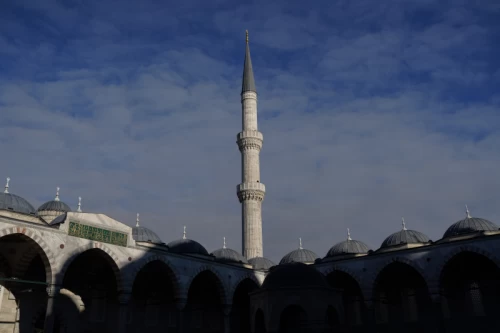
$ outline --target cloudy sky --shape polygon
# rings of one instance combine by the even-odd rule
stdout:
[[[304,246],[323,256],[332,245],[345,239],[348,226],[354,237],[377,249],[386,236],[400,229],[403,216],[409,229],[418,229],[437,241],[449,225],[465,216],[465,203],[474,215],[500,223],[500,46],[500,3],[496,1],[448,1],[446,6],[423,0],[290,1],[112,1],[1,0],[0,13],[0,177],[11,176],[11,192],[23,196],[35,206],[53,198],[56,185],[61,187],[61,199],[76,209],[77,197],[82,195],[84,211],[104,213],[132,226],[139,211],[143,225],[155,230],[165,242],[180,238],[185,224],[190,238],[200,241],[210,251],[220,247],[224,235],[230,248],[241,249],[241,216],[235,188],[240,181],[240,155],[235,140],[241,128],[240,94],[245,29],[249,29],[253,65],[259,97],[259,126],[265,137],[261,158],[262,181],[268,190],[263,206],[264,254],[275,261],[298,246],[298,237],[302,237]]]

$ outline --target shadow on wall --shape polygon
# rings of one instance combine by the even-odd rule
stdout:
[[[2,288],[0,292],[0,332],[13,332],[28,333],[35,332],[78,333],[121,332],[126,333],[145,332],[226,332],[228,327],[233,332],[250,332],[249,303],[249,293],[259,287],[252,278],[243,279],[231,290],[225,286],[214,269],[208,268],[213,261],[207,261],[207,269],[200,271],[190,279],[189,285],[182,285],[177,269],[169,264],[168,257],[161,252],[152,250],[146,251],[141,258],[136,258],[120,270],[114,258],[101,248],[90,248],[80,253],[62,265],[63,269],[53,278],[51,263],[49,257],[38,243],[24,234],[11,234],[0,238],[0,272]],[[55,284],[60,284],[55,288],[46,288]],[[132,281],[126,281],[125,277],[132,277]]]

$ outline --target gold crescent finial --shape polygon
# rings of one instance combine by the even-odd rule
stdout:
[[[246,29],[246,43],[250,42],[249,41],[248,29],[247,31]]]

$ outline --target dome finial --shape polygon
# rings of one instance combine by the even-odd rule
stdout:
[[[347,228],[347,239],[348,241],[352,240],[351,237],[350,230],[351,229]]]
[[[184,226],[183,229],[183,239],[186,239],[186,226]]]
[[[246,31],[246,42],[248,45],[249,41],[249,34],[247,29]]]
[[[466,211],[466,218],[469,219],[471,218],[470,211],[469,213],[468,207],[469,206],[465,205]]]
[[[54,201],[60,201],[59,196],[60,187],[56,187],[56,195]]]
[[[404,217],[402,217],[402,223],[403,229],[401,230],[407,230],[405,222]]]
[[[9,193],[9,189],[8,191],[9,187],[10,177],[7,177],[6,179],[6,183],[4,193]]]
[[[227,238],[223,237],[223,249],[226,249],[226,239]]]
[[[136,218],[136,227],[139,227],[140,217],[139,219],[140,215],[141,214],[137,213]]]
[[[82,212],[81,207],[81,202],[82,198],[80,197],[78,197],[78,203],[77,212],[81,213]]]
[[[299,239],[299,249],[303,249],[302,245],[302,241],[300,237]]]

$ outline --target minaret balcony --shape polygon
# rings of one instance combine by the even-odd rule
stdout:
[[[257,139],[261,141],[263,141],[263,135],[261,132],[257,131],[243,131],[237,134],[237,139],[238,141],[243,139],[250,138]]]
[[[237,185],[237,192],[239,192],[249,190],[260,191],[265,193],[265,186],[263,183],[257,182],[253,182],[251,183],[244,183]]]

